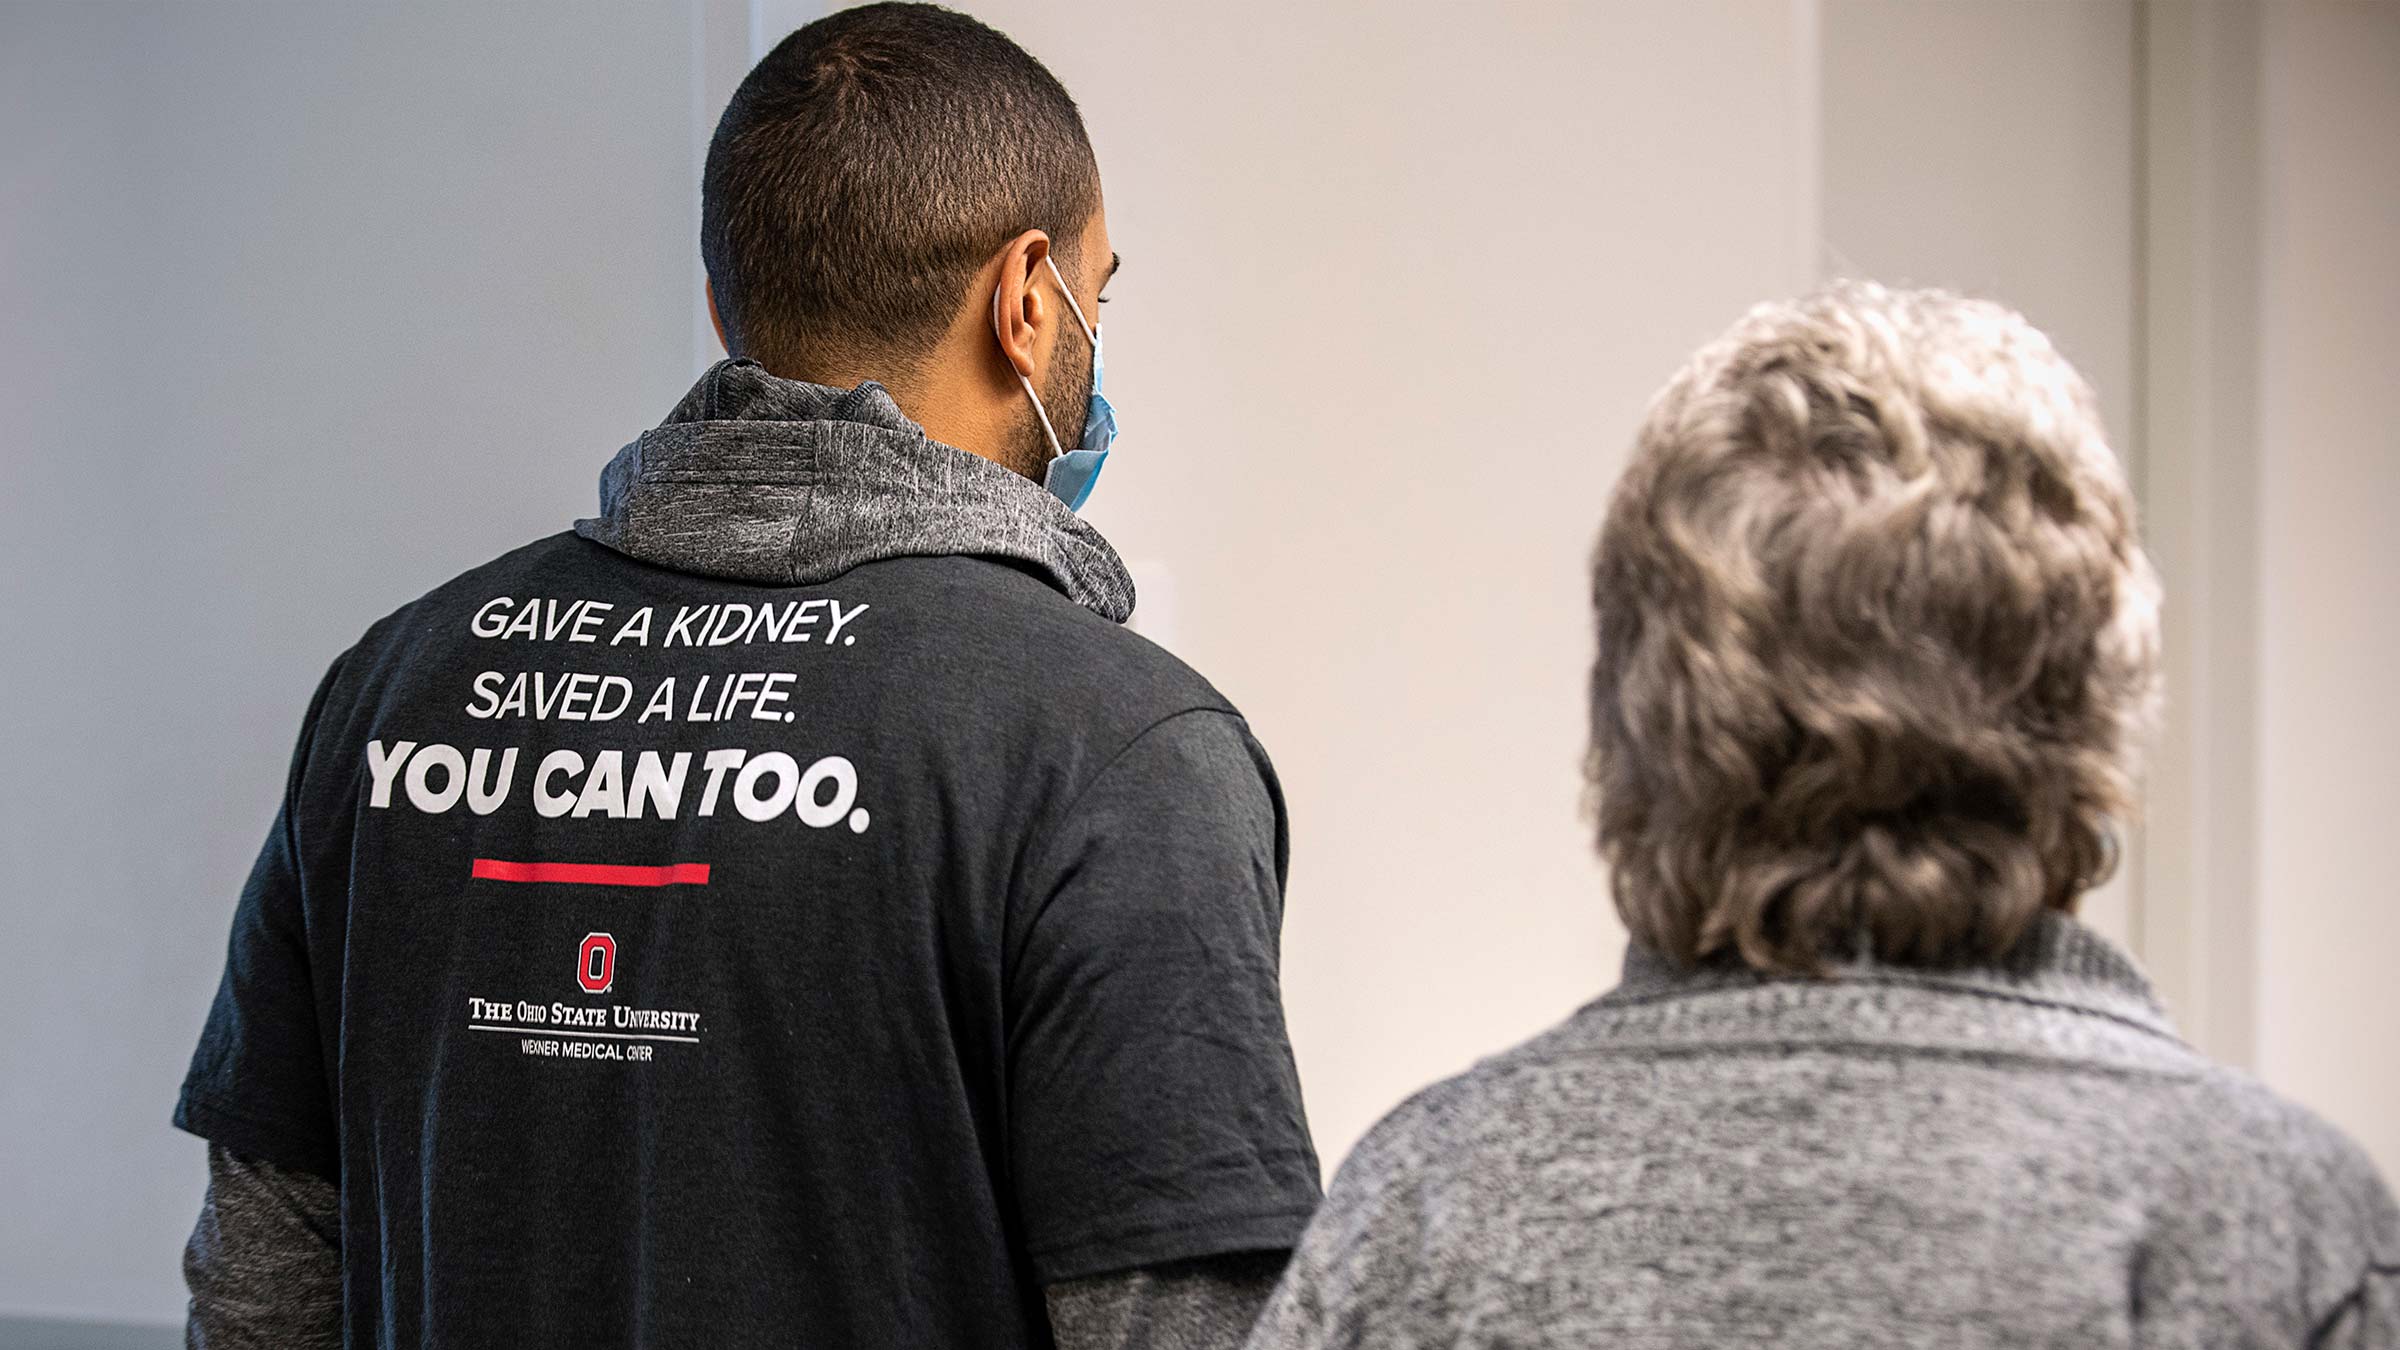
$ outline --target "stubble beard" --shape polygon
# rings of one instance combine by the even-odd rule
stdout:
[[[1087,349],[1080,362],[1063,353],[1055,360],[1040,390],[1042,402],[1057,435],[1061,453],[1080,446],[1090,390],[1090,357]],[[1037,483],[1043,482],[1054,451],[1029,398],[1023,403],[1019,434],[1015,439],[1009,468]]]

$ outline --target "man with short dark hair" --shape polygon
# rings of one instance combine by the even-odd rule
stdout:
[[[1096,167],[1075,104],[1039,62],[976,20],[927,5],[870,5],[796,31],[750,73],[723,116],[705,168],[703,250],[726,360],[603,471],[600,515],[465,574],[377,623],[327,674],[305,718],[282,809],[236,911],[226,973],[175,1118],[211,1142],[211,1192],[186,1255],[193,1344],[1028,1346],[1238,1344],[1319,1196],[1276,973],[1287,826],[1270,765],[1239,714],[1196,673],[1121,627],[1135,596],[1117,554],[1079,516],[1115,430],[1101,387],[1099,294],[1114,267]]]

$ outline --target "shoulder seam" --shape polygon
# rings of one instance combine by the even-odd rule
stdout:
[[[1053,826],[1072,817],[1086,796],[1124,758],[1153,733],[1167,724],[1194,714],[1212,714],[1230,717],[1246,729],[1247,724],[1239,712],[1226,703],[1215,706],[1195,704],[1161,715],[1130,737],[1095,770],[1051,816],[1040,836],[1023,855],[1016,870],[1019,879],[1034,874],[1056,835]],[[1004,971],[1017,965],[1022,943],[1027,941],[1049,903],[1045,898],[1041,908],[1029,915],[1019,929],[1018,941],[1004,955]]]
[[[1072,816],[1084,798],[1126,755],[1166,724],[1194,714],[1215,714],[1231,717],[1237,721],[1243,721],[1241,715],[1229,706],[1192,705],[1160,716],[1137,732],[1107,758],[1074,793],[1058,811],[1060,817]]]

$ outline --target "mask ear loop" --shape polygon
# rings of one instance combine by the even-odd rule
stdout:
[[[1096,349],[1099,344],[1099,329],[1088,321],[1051,256],[1046,253],[1045,260],[1058,283],[1062,293],[1090,342]],[[995,291],[995,304],[998,299]]]
[[[1064,452],[1040,398],[1024,371],[1014,371],[1036,411],[1038,420],[1053,450],[1053,460],[1062,457]],[[1001,290],[996,286],[992,299],[992,324],[997,341],[1001,336]],[[1068,299],[1072,309],[1073,301],[1070,293]],[[1080,324],[1082,315],[1078,311],[1077,316]],[[1055,264],[1051,263],[1052,269],[1056,274]]]

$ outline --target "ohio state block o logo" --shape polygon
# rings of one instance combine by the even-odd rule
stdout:
[[[613,985],[616,945],[611,934],[596,932],[587,935],[582,941],[579,953],[578,982],[587,993],[605,994]]]

